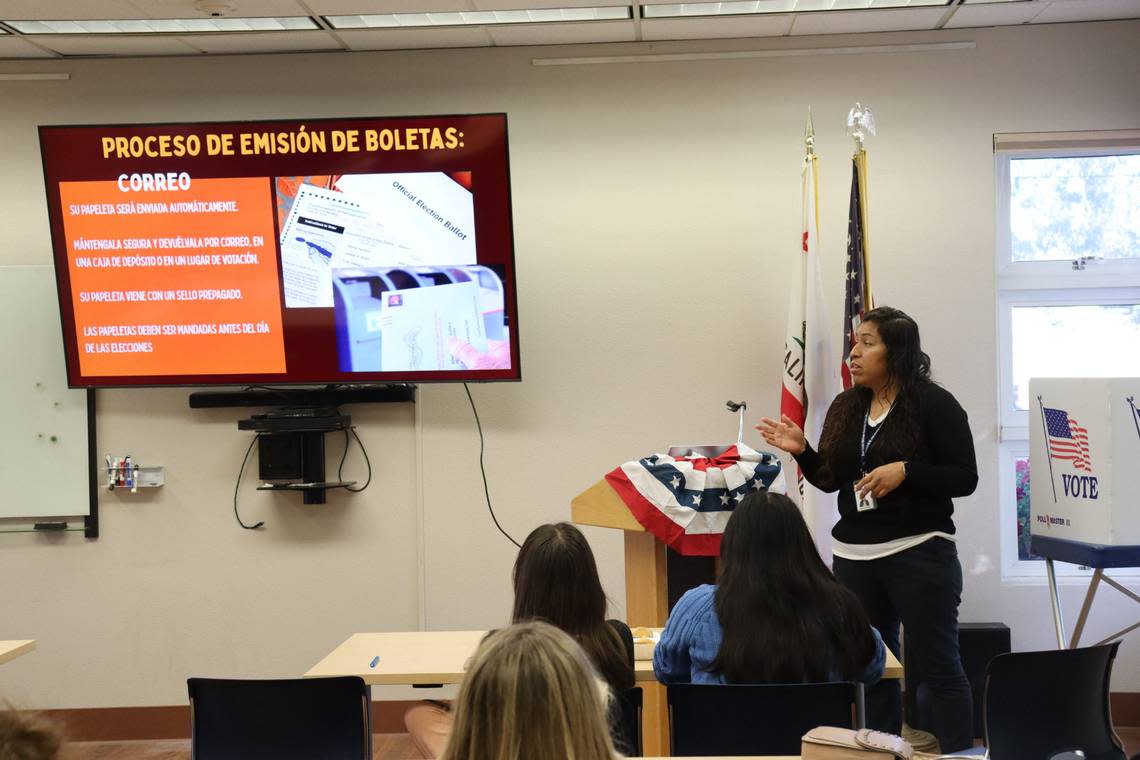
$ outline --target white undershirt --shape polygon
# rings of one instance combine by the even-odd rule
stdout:
[[[832,551],[834,556],[856,561],[866,561],[878,559],[902,552],[936,537],[942,538],[952,541],[957,541],[954,535],[939,531],[935,531],[917,535],[904,537],[885,542],[872,544],[847,544],[833,539]]]

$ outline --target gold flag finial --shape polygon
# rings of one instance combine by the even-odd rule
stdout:
[[[805,129],[805,134],[804,141],[807,155],[811,156],[814,155],[814,128],[812,116],[811,107],[809,106]]]

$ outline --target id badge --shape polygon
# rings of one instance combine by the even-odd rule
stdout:
[[[871,493],[866,492],[861,497],[856,495],[856,500],[857,512],[863,512],[875,510],[877,507],[877,500]]]

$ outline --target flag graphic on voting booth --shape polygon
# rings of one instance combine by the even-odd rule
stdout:
[[[1140,390],[1140,378],[1031,378],[1030,393],[1038,408],[1031,410],[1030,443],[1031,535],[1111,546],[1140,545],[1140,466],[1140,422],[1133,400]]]
[[[1065,410],[1042,407],[1050,459],[1072,462],[1073,467],[1092,473],[1092,469],[1089,452],[1087,428],[1082,427]]]

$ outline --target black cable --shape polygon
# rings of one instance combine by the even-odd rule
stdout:
[[[467,383],[462,383],[467,394],[475,419],[479,435],[480,442],[479,465],[482,476],[483,484],[487,506],[493,521],[497,529],[509,540],[517,547],[521,549],[521,545],[509,534],[504,530],[498,521],[492,508],[486,474],[484,464],[484,450],[485,448],[484,437],[480,421],[475,404]]]
[[[355,425],[350,428],[345,428],[345,444],[343,453],[338,466],[337,475],[337,481],[343,481],[342,469],[346,459],[350,441],[348,437],[351,429],[352,435],[356,440],[365,459],[367,467],[367,478],[365,484],[357,488],[347,485],[341,486],[346,490],[354,493],[358,493],[366,489],[370,484],[372,477],[372,471],[370,461],[366,451],[358,435],[355,430]]]
[[[245,529],[251,530],[260,528],[264,526],[264,522],[260,521],[253,525],[246,525],[242,520],[238,512],[238,492],[244,468],[254,445],[261,438],[261,433],[258,433],[251,442],[244,455],[235,486],[233,505],[234,505],[234,514],[241,527]]]

